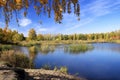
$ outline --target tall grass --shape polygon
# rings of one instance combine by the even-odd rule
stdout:
[[[84,44],[73,44],[65,47],[65,52],[76,53],[85,52],[89,50],[92,50],[93,48],[93,46],[92,45]]]
[[[45,45],[41,45],[40,48],[40,52],[46,54],[50,52],[52,52],[53,53],[55,49],[55,45],[51,45],[43,44]]]
[[[65,66],[61,66],[59,69],[56,65],[54,68],[54,71],[59,71],[65,74],[69,73],[68,72],[68,68]]]
[[[56,71],[60,71],[61,73],[68,74],[68,68],[65,66],[57,67],[56,65],[53,70]],[[46,64],[42,66],[42,69],[48,70],[52,70],[52,68],[50,64]]]
[[[34,65],[32,64],[30,64],[30,59],[24,54],[18,51],[17,52],[13,50],[8,50],[10,51],[2,51],[1,58],[0,56],[0,61],[4,61],[10,64],[15,67],[29,68],[30,68]]]
[[[42,65],[42,69],[49,70],[51,69],[51,65],[49,64],[44,64],[46,65]]]

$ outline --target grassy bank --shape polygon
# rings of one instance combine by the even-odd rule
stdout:
[[[35,45],[59,45],[59,44],[81,44],[81,43],[107,43],[108,42],[108,43],[120,43],[120,40],[103,40],[102,38],[101,40],[51,40],[51,41],[50,40],[46,40],[46,41],[35,41],[33,40],[33,41],[22,41],[17,43],[17,44],[14,44],[14,45],[19,45],[19,46],[27,46],[27,47],[30,47]],[[1,45],[0,45],[0,49],[1,49]],[[13,45],[12,43],[11,45]],[[4,47],[2,49],[4,49]],[[5,47],[6,47],[6,46]]]
[[[52,41],[22,41],[18,43],[18,45],[22,46],[26,46],[30,47],[28,46],[39,45],[53,45],[66,44],[75,44],[86,43],[90,43],[103,42],[101,43],[106,42],[110,42],[112,41],[100,40],[61,40],[57,41],[56,40]]]
[[[120,40],[113,40],[110,42],[115,43],[116,43],[120,44]]]

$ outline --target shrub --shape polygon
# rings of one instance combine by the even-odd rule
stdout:
[[[4,51],[2,52],[0,60],[3,61],[10,63],[12,66],[16,67],[29,68],[29,67],[32,68],[30,67],[34,65],[30,64],[30,59],[24,54],[18,51],[18,52],[13,51],[15,50],[10,50],[8,51]]]

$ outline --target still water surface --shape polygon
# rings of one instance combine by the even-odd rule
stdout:
[[[68,69],[70,74],[78,74],[78,76],[87,78],[89,80],[120,80],[120,44],[110,43],[93,43],[94,49],[89,51],[77,53],[66,52],[63,47],[67,45],[62,45],[56,46],[54,51],[50,51],[44,52],[38,51],[36,55],[35,54],[33,61],[34,59],[34,64],[35,68],[39,68],[46,64],[50,64],[52,68],[55,66],[66,66]],[[16,47],[14,48],[18,49],[26,54],[30,56],[29,53],[29,51],[27,47]]]

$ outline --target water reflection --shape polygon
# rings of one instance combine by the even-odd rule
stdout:
[[[73,45],[69,45],[64,47],[64,53],[77,54],[85,53],[85,52],[93,50],[94,48],[92,45],[88,44],[71,44]]]
[[[40,49],[40,53],[43,54],[54,53],[56,46],[54,45],[41,45],[39,51]]]
[[[98,50],[108,50],[114,52],[115,51],[116,52],[120,52],[120,45],[115,43],[96,43],[92,45]]]
[[[38,53],[37,52],[35,53],[29,53],[29,57],[33,62],[36,57]]]
[[[67,66],[68,68],[69,73],[73,74],[78,73],[80,74],[78,75],[87,78],[89,80],[120,80],[120,75],[119,77],[120,69],[120,50],[120,44],[106,43],[95,43],[91,45],[95,48],[88,49],[80,50],[77,49],[78,46],[71,46],[72,47],[70,51],[70,46],[71,45],[61,45],[57,46],[51,45],[47,45],[37,46],[37,52],[35,53],[29,53],[29,50],[27,47],[20,47],[17,49],[21,49],[25,54],[26,52],[30,54],[29,55],[34,64],[34,68],[39,68],[44,65],[48,63],[52,66]],[[81,53],[86,53],[88,54],[81,55]],[[70,55],[72,54],[80,54],[78,55]],[[47,55],[42,55],[42,54],[46,54]],[[54,54],[51,54],[52,53]]]

